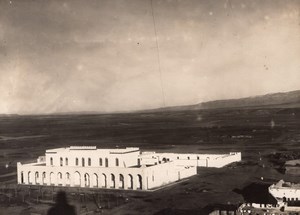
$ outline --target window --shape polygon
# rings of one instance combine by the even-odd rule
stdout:
[[[60,157],[60,166],[63,166],[63,159],[64,158]]]
[[[108,167],[108,158],[105,158],[105,167]]]
[[[50,161],[50,165],[53,165],[53,158],[51,156]]]
[[[116,166],[119,166],[119,160],[120,159],[116,158]]]
[[[197,160],[199,160],[199,156],[197,156]]]
[[[91,158],[88,158],[88,166],[91,166]]]
[[[65,165],[68,166],[68,158],[65,158]]]
[[[86,159],[82,158],[82,165],[84,168],[85,164],[85,160]]]
[[[188,160],[190,160],[190,157],[187,157]]]
[[[80,165],[79,164],[79,161],[77,157],[76,159],[76,166]]]
[[[103,165],[102,160],[102,158],[99,158],[99,165],[102,166]]]
[[[176,158],[179,159],[179,157]]]

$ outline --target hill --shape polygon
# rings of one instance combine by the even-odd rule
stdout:
[[[229,108],[253,108],[258,107],[256,108],[269,107],[280,107],[285,108],[300,107],[300,90],[295,91],[284,92],[262,95],[258,96],[235,99],[219,100],[204,102],[193,105],[179,106],[175,106],[163,108],[148,110],[147,111],[172,111],[195,110],[206,109]]]

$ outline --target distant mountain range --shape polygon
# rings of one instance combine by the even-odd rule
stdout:
[[[229,108],[252,108],[259,107],[257,108],[268,107],[284,107],[289,108],[296,107],[300,107],[300,90],[295,91],[287,92],[269,94],[257,96],[235,99],[218,100],[212,101],[199,103],[194,105],[178,106],[169,107],[147,110],[147,111],[170,111],[191,110],[206,109]]]

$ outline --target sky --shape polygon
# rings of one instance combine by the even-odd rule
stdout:
[[[93,111],[104,112],[127,111],[173,106],[194,104],[210,100],[238,98],[300,89],[300,0],[151,0],[67,0],[0,0],[0,113],[9,114],[45,114],[49,113]]]

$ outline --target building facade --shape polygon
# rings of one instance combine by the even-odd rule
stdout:
[[[282,180],[281,180],[278,182],[270,186],[269,189],[270,194],[274,196],[278,201],[285,201],[283,202],[290,201],[300,201],[300,184],[295,184],[290,182],[286,182]]]
[[[145,152],[141,153],[140,149],[136,147],[120,149],[98,149],[94,146],[73,146],[66,148],[61,148],[46,150],[45,156],[39,157],[36,163],[23,164],[17,163],[18,180],[18,184],[29,185],[55,186],[70,187],[97,188],[123,189],[136,190],[151,190],[189,177],[197,174],[197,166],[211,166],[220,167],[224,164],[228,164],[228,156],[232,158],[231,162],[239,161],[240,153],[231,153],[227,155],[221,155],[217,156],[211,155],[204,155],[205,159],[201,159],[203,155],[190,154],[187,158],[187,154],[180,154],[166,153],[162,154],[151,152]],[[223,158],[224,163],[220,164]]]

